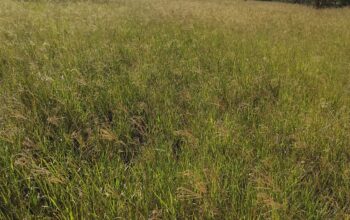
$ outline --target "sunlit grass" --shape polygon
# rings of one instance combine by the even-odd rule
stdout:
[[[288,4],[246,1],[143,0],[49,3],[45,1],[29,2],[1,0],[0,8],[0,218],[16,219],[47,218],[74,219],[112,219],[118,217],[128,219],[193,219],[238,219],[245,218],[306,219],[349,218],[350,210],[350,8],[316,10],[310,7]]]

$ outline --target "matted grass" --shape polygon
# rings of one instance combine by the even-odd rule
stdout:
[[[306,219],[349,218],[350,210],[350,8],[317,10],[313,8],[287,4],[241,1],[144,0],[48,3],[44,1],[28,2],[0,0],[0,218],[17,219],[45,218],[74,219],[113,219],[118,217],[128,219],[249,219],[262,218],[285,219]]]

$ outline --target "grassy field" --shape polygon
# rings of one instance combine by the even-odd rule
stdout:
[[[267,2],[211,0],[120,0],[115,1],[50,3],[29,1],[0,0],[0,219],[250,219],[350,219],[350,8],[316,10],[311,7]]]

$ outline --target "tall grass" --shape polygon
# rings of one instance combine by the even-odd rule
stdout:
[[[58,4],[53,2],[26,2],[1,0],[0,8],[0,218],[11,219],[49,218],[68,219],[111,219],[115,218],[136,219],[239,219],[244,218],[305,219],[350,218],[350,12],[349,8],[318,10],[300,6],[258,2],[170,0],[151,0],[111,1],[107,3],[82,2]]]

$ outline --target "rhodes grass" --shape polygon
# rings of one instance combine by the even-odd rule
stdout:
[[[0,0],[0,219],[201,219],[251,219],[262,218],[285,219],[347,219],[350,213],[350,8],[317,10],[307,7],[287,4],[244,1],[145,0],[84,2],[80,1],[64,3]]]

